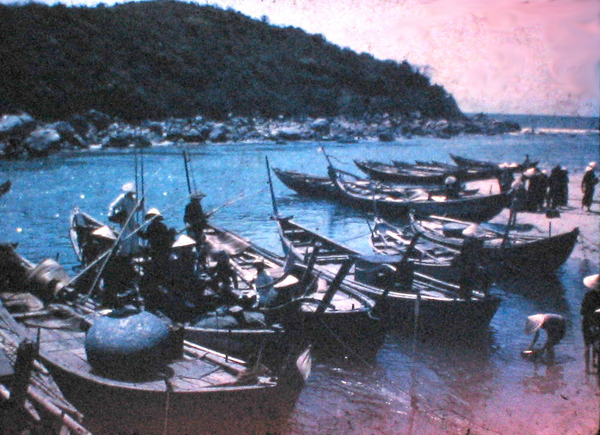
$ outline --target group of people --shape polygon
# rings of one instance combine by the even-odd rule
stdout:
[[[207,225],[207,217],[200,202],[204,194],[196,193],[190,194],[190,201],[185,208],[183,219],[185,226],[181,232],[167,226],[161,213],[157,208],[151,208],[145,212],[143,223],[138,223],[133,217],[143,204],[138,203],[134,183],[127,183],[122,188],[122,193],[109,207],[109,220],[122,226],[119,247],[107,265],[103,274],[104,286],[104,304],[115,305],[117,296],[129,290],[140,275],[135,266],[141,266],[143,271],[139,280],[139,290],[149,308],[159,303],[160,286],[171,289],[186,289],[186,297],[202,299],[205,289],[210,288],[215,295],[230,299],[231,295],[229,290],[237,288],[237,275],[231,265],[229,255],[224,251],[209,253],[204,232]],[[94,231],[93,236],[114,242],[117,237],[106,227],[101,227]],[[216,265],[209,267],[209,254]]]
[[[548,175],[548,170],[541,170],[535,167],[529,168],[516,178],[511,184],[511,188],[515,196],[518,200],[518,210],[535,212],[567,205],[569,190],[568,192],[569,176],[566,167],[555,166]]]
[[[546,354],[550,362],[554,357],[554,348],[563,338],[566,332],[567,323],[565,318],[559,314],[549,313],[537,314],[528,317],[526,322],[525,333],[534,335],[532,342],[522,355],[537,359]],[[585,349],[584,354],[586,369],[588,373],[591,371],[592,354],[593,350],[592,347],[595,341],[600,339],[600,274],[595,274],[584,278],[583,283],[588,289],[583,298],[580,312],[582,316],[582,331]],[[539,348],[535,349],[534,347],[540,335],[541,330],[545,331],[546,335],[546,342]],[[599,362],[595,360],[595,365]]]

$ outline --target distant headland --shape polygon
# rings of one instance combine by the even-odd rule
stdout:
[[[497,122],[484,116],[469,117],[462,113],[454,99],[442,86],[431,83],[427,75],[407,62],[375,59],[371,54],[354,52],[327,42],[322,35],[311,35],[297,28],[271,26],[267,19],[255,20],[234,11],[174,1],[149,1],[94,7],[48,6],[34,3],[18,6],[0,5],[0,15],[4,28],[0,50],[5,61],[0,72],[0,114],[6,115],[0,128],[1,156],[17,154],[41,155],[66,147],[86,147],[99,143],[108,146],[122,146],[126,136],[142,137],[128,144],[143,146],[158,139],[192,142],[266,140],[328,140],[351,141],[367,137],[382,140],[414,136],[450,137],[459,134],[495,134],[520,130],[515,123]]]

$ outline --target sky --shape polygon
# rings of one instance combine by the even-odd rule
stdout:
[[[584,116],[598,116],[600,101],[600,0],[197,0],[198,3],[233,9],[255,18],[266,16],[273,25],[300,27],[309,33],[322,34],[329,42],[360,52],[367,52],[379,59],[405,60],[428,75],[433,83],[439,84],[454,96],[461,110],[468,113],[506,113]],[[99,0],[63,0],[66,5],[96,5]],[[110,5],[120,0],[107,0],[101,3]],[[39,2],[54,4],[57,0],[44,0]],[[0,0],[0,3],[12,3],[14,0]]]

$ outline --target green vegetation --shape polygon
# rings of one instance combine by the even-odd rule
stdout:
[[[233,11],[173,1],[154,1],[93,8],[38,5],[0,6],[0,20],[3,29],[0,33],[0,114],[23,110],[40,119],[60,119],[92,108],[130,121],[201,115],[217,119],[229,115],[274,117],[278,115],[335,116],[386,113],[404,115],[419,111],[424,117],[454,119],[463,117],[454,100],[441,86],[431,84],[428,78],[406,62],[384,61],[330,44],[320,35],[311,35],[299,29],[276,27]]]

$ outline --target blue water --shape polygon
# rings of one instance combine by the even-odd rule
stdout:
[[[470,428],[473,433],[554,433],[538,429],[559,421],[564,396],[571,400],[596,401],[597,387],[584,377],[578,308],[583,293],[581,278],[598,270],[598,253],[585,259],[571,258],[555,276],[532,280],[508,280],[494,289],[504,300],[486,335],[470,342],[436,341],[418,342],[415,350],[413,337],[391,331],[374,362],[316,360],[313,373],[292,415],[288,419],[251,423],[246,433],[464,433]],[[448,140],[425,138],[404,139],[393,143],[365,142],[350,144],[308,142],[280,144],[267,143],[209,144],[190,147],[193,184],[207,195],[203,202],[206,211],[234,202],[217,210],[211,222],[236,232],[273,251],[281,252],[274,222],[268,219],[272,212],[265,165],[265,156],[273,167],[326,175],[326,161],[319,149],[323,146],[339,168],[359,174],[352,159],[397,160],[437,160],[451,163],[448,152],[494,161],[521,162],[527,154],[548,170],[557,164],[567,166],[572,175],[583,171],[589,161],[598,160],[598,132],[582,133],[456,137]],[[121,185],[135,179],[135,155],[132,151],[99,150],[56,154],[45,160],[0,161],[0,181],[9,177],[13,183],[11,191],[0,199],[0,240],[19,243],[19,252],[36,263],[47,257],[57,258],[69,270],[77,264],[68,239],[68,217],[76,206],[105,221],[109,203],[118,195]],[[364,252],[369,252],[367,214],[323,201],[300,198],[274,178],[274,186],[280,213]],[[181,148],[168,146],[143,151],[145,206],[160,208],[169,226],[181,228],[187,188]],[[531,337],[522,334],[525,316],[542,311],[559,312],[570,320],[567,336],[557,349],[557,364],[535,366],[519,357],[519,351],[527,346]],[[588,125],[553,118],[545,127],[588,129]],[[590,427],[597,428],[598,412],[582,411],[579,416]],[[517,117],[526,126],[528,117]]]

